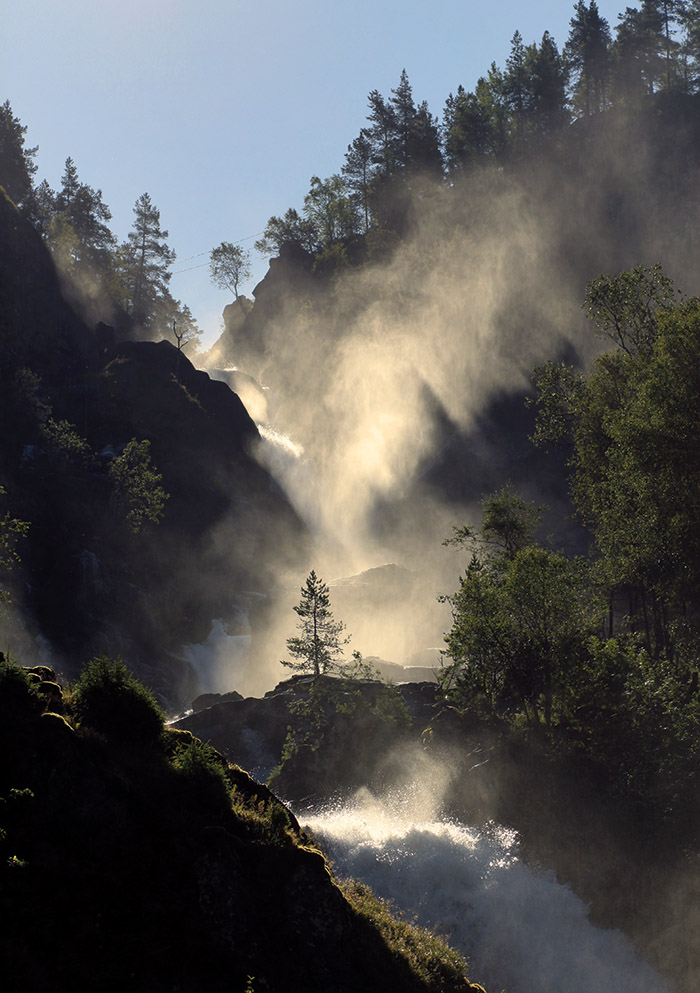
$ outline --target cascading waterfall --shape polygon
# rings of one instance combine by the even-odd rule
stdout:
[[[366,792],[352,802],[315,812],[302,820],[329,853],[339,877],[356,877],[369,884],[377,895],[392,902],[409,917],[443,935],[468,958],[470,977],[492,991],[507,989],[509,993],[588,993],[599,989],[611,993],[639,993],[643,990],[671,993],[672,989],[635,951],[628,939],[618,931],[598,929],[589,922],[585,904],[567,887],[558,883],[551,872],[530,869],[519,856],[516,833],[495,825],[483,832],[455,822],[420,814],[411,796],[404,793],[379,802]]]

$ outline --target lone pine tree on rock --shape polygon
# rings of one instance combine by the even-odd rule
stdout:
[[[335,620],[330,609],[329,588],[312,570],[301,590],[301,600],[293,609],[301,617],[297,627],[301,635],[287,640],[287,648],[294,661],[282,660],[282,664],[300,673],[311,673],[315,678],[338,669],[342,661],[343,648],[350,640],[349,636],[341,637],[346,626],[341,622]]]

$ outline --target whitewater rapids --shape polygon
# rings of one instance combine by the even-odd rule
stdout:
[[[415,810],[414,795],[401,794],[380,802],[365,791],[353,801],[304,816],[304,823],[329,853],[339,878],[360,878],[379,896],[389,900],[411,919],[440,933],[469,959],[469,977],[492,991],[506,990],[510,993],[588,993],[599,989],[611,993],[639,993],[643,990],[671,993],[673,988],[638,955],[627,938],[618,931],[595,928],[588,919],[586,905],[567,887],[558,883],[551,872],[531,869],[520,859],[516,833],[496,825],[482,832],[456,822],[422,816]]]

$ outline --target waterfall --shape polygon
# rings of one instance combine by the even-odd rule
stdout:
[[[630,941],[619,931],[598,929],[589,922],[586,905],[567,887],[558,883],[553,873],[528,867],[519,856],[517,836],[506,828],[493,825],[482,831],[418,811],[413,797],[405,792],[380,802],[365,791],[353,802],[317,811],[302,820],[327,851],[340,878],[356,877],[369,884],[378,896],[389,900],[409,917],[443,935],[469,959],[469,977],[491,991],[507,989],[509,993],[589,993],[593,990],[605,990],[609,993],[639,993],[640,989],[671,993],[672,989],[635,951]]]
[[[250,634],[229,635],[226,626],[221,620],[216,619],[211,622],[211,629],[206,640],[198,644],[188,644],[181,646],[179,657],[188,662],[195,679],[192,695],[210,692],[224,692],[237,688],[246,668],[251,640]],[[237,612],[240,626],[248,626],[247,610],[239,607]]]

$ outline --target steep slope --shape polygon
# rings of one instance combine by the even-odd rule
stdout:
[[[10,990],[130,990],[147,993],[178,989],[209,993],[222,991],[351,993],[368,989],[388,989],[410,993],[453,993],[481,990],[464,979],[464,961],[428,934],[394,919],[361,887],[339,889],[324,858],[284,806],[268,790],[186,732],[165,730],[151,699],[118,666],[94,666],[67,695],[44,668],[24,670],[0,660],[0,910],[4,922],[0,942],[4,981]]]
[[[102,324],[94,331],[84,325],[65,300],[53,264],[37,233],[23,221],[10,201],[0,199],[0,341],[4,355],[0,371],[0,412],[4,428],[0,440],[0,483],[7,489],[7,507],[31,526],[21,549],[22,569],[14,583],[14,599],[22,613],[24,629],[17,623],[7,636],[14,647],[28,643],[27,636],[41,635],[58,664],[70,672],[96,650],[122,655],[174,708],[199,689],[178,646],[205,640],[214,617],[233,624],[249,604],[248,590],[264,596],[276,583],[276,572],[303,554],[306,530],[270,479],[250,455],[258,432],[238,397],[223,383],[212,381],[170,343],[115,342],[113,332]],[[116,500],[108,468],[132,439],[149,441],[152,462],[168,495],[162,522],[132,533]]]

